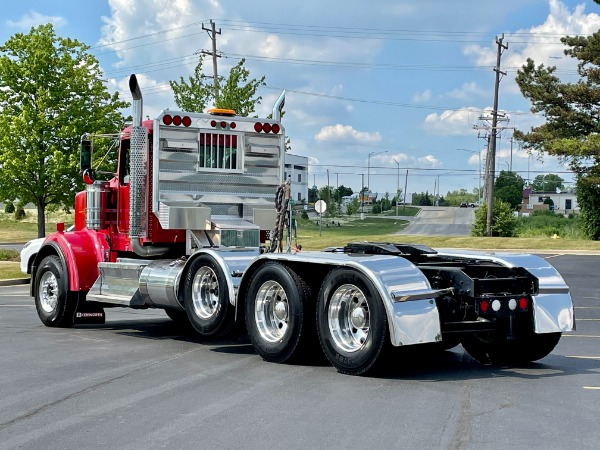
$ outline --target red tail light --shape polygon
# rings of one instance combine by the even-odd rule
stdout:
[[[230,128],[233,129],[237,128],[236,127],[236,123],[235,122],[231,122],[230,124]]]
[[[188,116],[184,116],[182,120],[182,123],[185,127],[189,127],[191,124],[191,118]]]
[[[260,132],[263,130],[263,126],[262,123],[258,122],[254,124],[254,130],[259,133]]]
[[[173,117],[173,124],[177,126],[181,125],[181,122],[182,120],[180,116],[177,115]]]
[[[481,312],[486,313],[489,309],[490,304],[489,303],[487,300],[482,300],[479,305],[480,309]]]
[[[525,310],[528,306],[528,301],[526,297],[521,297],[519,300],[518,305],[520,309]]]
[[[263,126],[263,130],[266,134],[267,133],[271,132],[271,124],[267,123],[266,122]]]
[[[271,128],[273,133],[276,134],[278,134],[280,131],[280,126],[277,124],[273,124]]]
[[[173,120],[172,116],[168,115],[164,115],[163,118],[163,124],[168,125],[172,125],[170,124],[174,121]]]

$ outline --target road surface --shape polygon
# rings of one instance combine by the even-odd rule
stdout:
[[[471,234],[471,227],[475,217],[475,209],[471,208],[447,207],[429,207],[425,206],[417,216],[411,218],[407,218],[411,223],[398,234],[407,235],[438,235],[467,236]]]

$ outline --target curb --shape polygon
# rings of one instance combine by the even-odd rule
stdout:
[[[30,282],[30,278],[21,278],[19,279],[10,279],[0,280],[0,286],[9,286],[20,285],[29,284]]]

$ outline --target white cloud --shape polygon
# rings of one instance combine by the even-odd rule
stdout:
[[[400,167],[437,168],[442,166],[442,163],[439,159],[432,155],[417,157],[403,153],[398,153],[394,154],[385,153],[376,156],[372,158],[380,161],[386,165],[396,166],[397,168],[396,161],[399,163]]]
[[[352,126],[337,124],[335,125],[322,127],[319,132],[315,135],[315,139],[325,141],[349,141],[363,143],[377,143],[381,141],[381,136],[379,132],[371,133],[368,132],[355,130]]]
[[[600,15],[593,13],[585,14],[585,4],[581,4],[571,10],[559,0],[548,0],[549,8],[549,13],[543,24],[526,29],[522,29],[506,34],[503,43],[509,47],[503,53],[501,64],[502,70],[508,72],[508,77],[503,82],[505,91],[518,94],[519,90],[514,81],[514,74],[525,63],[527,58],[533,59],[537,65],[542,64],[555,66],[559,69],[574,70],[577,61],[563,55],[564,46],[560,41],[561,37],[567,35],[583,35],[595,33],[600,27]],[[463,48],[463,53],[473,59],[477,65],[488,66],[492,68],[496,65],[497,45],[493,42],[490,46],[470,45]]]
[[[452,136],[464,136],[473,134],[473,125],[477,123],[477,118],[481,115],[480,108],[470,107],[454,110],[446,110],[440,114],[436,113],[432,113],[426,116],[424,123],[424,128],[429,132],[433,134]]]
[[[430,100],[431,96],[431,91],[430,89],[426,89],[425,91],[418,93],[416,93],[413,97],[413,102],[418,103],[426,102],[426,101]]]
[[[487,96],[490,94],[486,90],[478,86],[476,82],[469,82],[464,84],[459,88],[453,90],[446,94],[447,96],[461,100],[466,100],[470,99],[475,96],[481,97],[482,96]]]
[[[59,28],[62,27],[68,23],[66,19],[62,17],[58,16],[50,16],[41,14],[35,11],[30,11],[30,12],[21,17],[21,19],[17,21],[7,20],[6,22],[9,26],[17,28],[24,30],[28,30],[33,27],[36,27],[43,24],[52,23],[55,28]]]

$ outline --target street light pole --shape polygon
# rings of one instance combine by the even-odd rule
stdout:
[[[370,162],[371,156],[372,156],[383,153],[387,153],[387,149],[386,151],[374,152],[370,152],[368,156],[368,163],[367,182],[367,187],[370,193]]]
[[[396,216],[398,216],[398,212],[399,194],[399,169],[400,163],[395,159],[392,160],[397,164],[397,183],[396,202]]]

